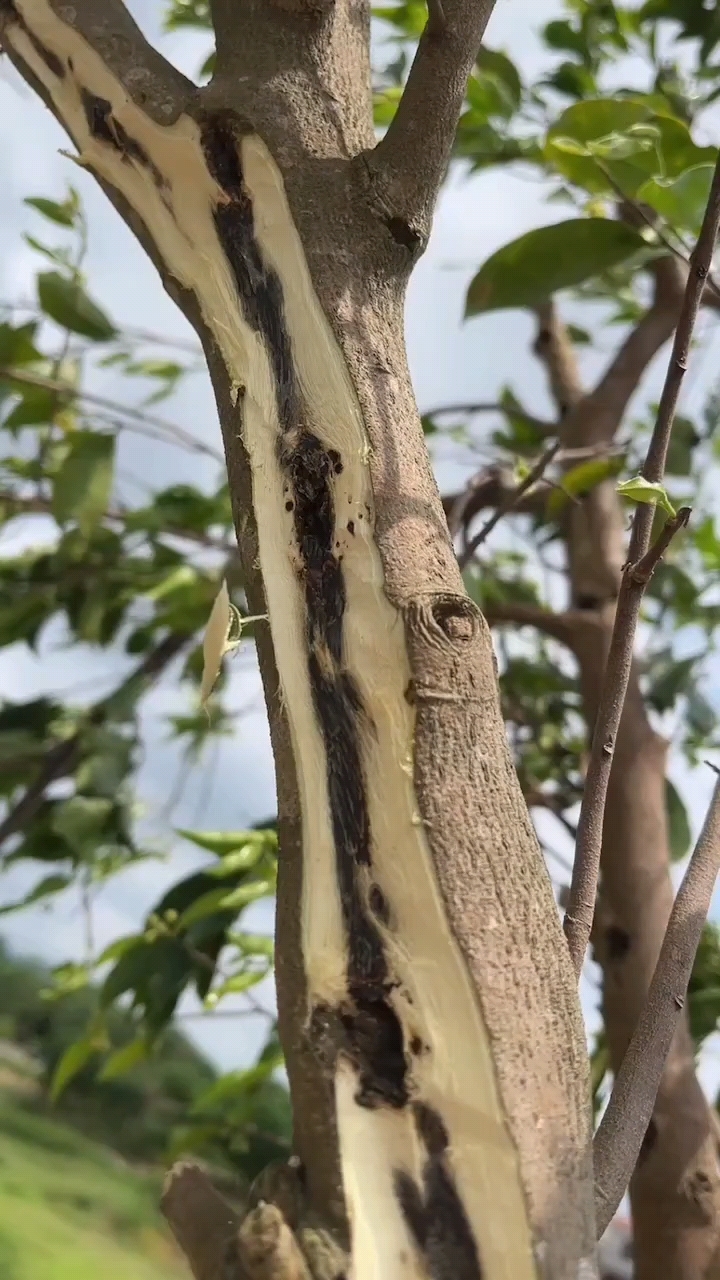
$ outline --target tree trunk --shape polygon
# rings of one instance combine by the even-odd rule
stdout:
[[[439,180],[450,151],[432,95],[462,92],[489,9],[462,0],[444,5],[450,26],[445,41],[426,33],[417,57],[436,78],[411,80],[395,133],[373,152],[369,64],[369,10],[357,0],[216,1],[217,73],[208,89],[197,90],[149,49],[118,0],[1,0],[3,46],[70,132],[80,156],[138,235],[204,342],[218,401],[249,603],[270,620],[259,646],[276,762],[281,841],[277,944],[278,1003],[294,1106],[296,1151],[304,1172],[304,1213],[345,1239],[349,1220],[354,1280],[449,1276],[456,1280],[575,1280],[594,1250],[586,1051],[575,987],[549,884],[507,752],[488,628],[464,592],[420,430],[403,345],[403,296],[411,267],[426,241],[434,191],[424,189],[428,164]],[[470,48],[459,57],[454,21],[465,23]],[[453,78],[441,75],[446,46],[457,55]],[[413,117],[424,102],[431,117]]]

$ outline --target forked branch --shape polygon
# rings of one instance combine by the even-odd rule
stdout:
[[[429,0],[427,24],[419,42],[402,97],[390,126],[370,157],[371,170],[379,180],[383,196],[396,216],[400,216],[424,238],[428,235],[435,201],[448,166],[456,128],[471,71],[479,50],[483,34],[494,5],[494,0]]]
[[[683,1007],[695,957],[720,867],[720,782],[718,778],[703,829],[675,900],[643,1012],[634,1032],[616,1079],[608,1105],[594,1140],[596,1231],[599,1239],[611,1221],[628,1186],[652,1113],[660,1081],[679,1017]]]
[[[649,548],[655,506],[643,503],[636,507],[631,529],[629,553],[618,596],[616,614],[595,726],[580,815],[573,873],[564,927],[576,976],[581,973],[592,926],[599,873],[605,807],[616,739],[631,671],[634,642],[642,599],[650,573],[673,536],[686,521],[690,512],[684,512],[662,532],[653,549]],[[710,267],[720,224],[720,157],[717,163],[700,234],[693,255],[658,413],[641,476],[655,484],[662,482],[671,433],[683,377],[687,367],[693,331]]]

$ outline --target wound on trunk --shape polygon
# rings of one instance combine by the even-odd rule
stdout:
[[[350,673],[345,669],[343,637],[346,591],[337,543],[333,479],[344,470],[339,452],[326,447],[312,429],[295,370],[291,339],[285,320],[282,285],[277,273],[265,263],[255,235],[252,202],[243,180],[236,130],[225,115],[204,120],[201,139],[209,169],[224,194],[214,212],[216,229],[236,283],[247,322],[262,338],[272,365],[279,418],[278,460],[288,483],[286,508],[292,512],[305,605],[308,672],[314,707],[324,742],[329,802],[339,890],[348,946],[347,979],[349,1007],[338,1010],[348,1051],[361,1077],[357,1100],[360,1105],[402,1107],[408,1098],[402,1025],[388,999],[392,986],[383,941],[367,903],[359,870],[372,864],[372,843],[360,734],[369,717]]]

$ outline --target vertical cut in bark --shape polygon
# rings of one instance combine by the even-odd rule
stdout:
[[[353,1280],[531,1280],[542,1271],[557,1280],[573,1280],[592,1231],[582,1190],[565,1200],[577,1177],[587,1175],[583,1115],[569,1137],[556,1110],[546,1116],[522,1097],[524,1077],[534,1074],[529,1041],[519,1029],[505,1055],[519,1105],[509,1125],[496,1062],[502,1016],[495,992],[493,1044],[474,982],[475,970],[493,974],[497,993],[507,988],[502,955],[490,962],[449,927],[445,895],[450,873],[436,873],[429,841],[448,836],[433,830],[437,792],[419,808],[415,779],[433,750],[448,749],[436,766],[466,778],[473,813],[479,778],[486,776],[490,807],[501,808],[503,781],[515,799],[505,818],[536,857],[506,759],[484,761],[483,711],[494,748],[499,745],[495,687],[478,675],[466,678],[453,644],[488,659],[484,625],[469,601],[456,592],[402,609],[389,600],[375,526],[371,443],[343,352],[318,299],[278,165],[261,137],[231,111],[194,109],[162,125],[145,113],[100,56],[47,0],[18,0],[2,37],[71,133],[83,163],[134,212],[167,275],[193,298],[222,360],[232,392],[234,425],[249,460],[261,575],[298,783],[303,845],[302,958],[307,983],[307,1029],[333,1079],[341,1169],[351,1233]],[[542,916],[552,901],[548,885],[536,901],[525,888],[516,920],[488,861],[484,896],[473,907],[510,947],[514,931],[535,1001],[556,982],[562,1011],[542,1013],[558,1037],[540,1050],[575,1082],[566,1096],[557,1080],[547,1086],[572,1115],[584,1083],[585,1061],[561,1062],[559,1045],[570,1040],[569,970],[557,938],[553,972],[537,983],[531,940],[547,938]],[[476,735],[460,744],[442,719],[443,704],[468,701]],[[535,1165],[520,1169],[518,1137],[532,1151]],[[535,865],[519,870],[527,883],[538,885]],[[475,890],[482,885],[476,859],[469,872]],[[567,1234],[554,1239],[553,1225],[563,1222]],[[520,1116],[534,1131],[523,1137]],[[418,678],[418,652],[427,679]]]

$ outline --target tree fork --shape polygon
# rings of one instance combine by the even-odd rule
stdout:
[[[308,1210],[340,1231],[347,1212],[354,1280],[452,1276],[460,1280],[570,1280],[591,1272],[594,1237],[587,1060],[579,1005],[548,879],[507,752],[488,628],[463,589],[424,444],[402,345],[406,278],[426,238],[466,79],[489,10],[467,0],[445,0],[442,25],[423,36],[396,128],[374,151],[370,104],[368,8],[354,0],[327,6],[247,4],[214,3],[218,74],[200,91],[149,48],[119,1],[1,0],[3,47],[71,134],[80,163],[96,176],[140,239],[204,342],[218,401],[250,608],[268,614],[270,638],[258,642],[277,767],[281,840],[277,973],[281,1031],[293,1096],[296,1150],[304,1171]],[[435,114],[425,186],[418,163],[424,83]]]

